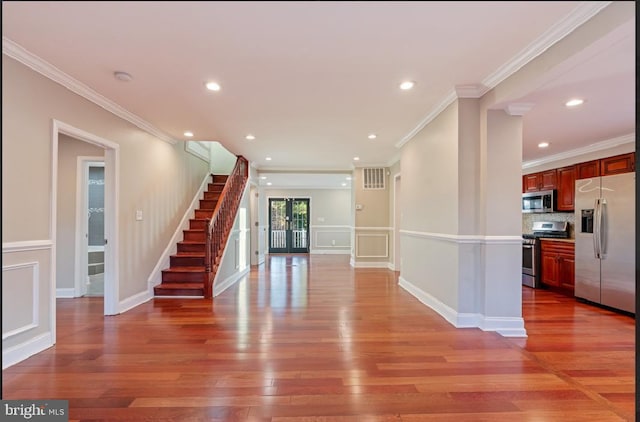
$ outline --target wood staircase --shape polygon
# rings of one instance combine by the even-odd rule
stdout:
[[[183,240],[177,243],[177,254],[170,256],[170,267],[162,271],[162,283],[154,288],[155,296],[195,296],[204,297],[205,284],[208,280],[209,275],[206,268],[206,248],[207,222],[210,221],[228,177],[227,175],[211,175],[211,181],[199,202],[199,208],[195,210],[194,218],[189,220],[189,229],[183,231]]]

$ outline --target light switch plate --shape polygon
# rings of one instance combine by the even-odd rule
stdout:
[[[136,210],[136,221],[140,221],[143,220],[143,214],[142,210]]]

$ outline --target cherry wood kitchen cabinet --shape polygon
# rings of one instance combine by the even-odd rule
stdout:
[[[586,162],[576,164],[577,173],[576,175],[576,179],[582,179],[595,177],[600,176],[600,160],[595,160]]]
[[[575,270],[575,244],[571,242],[541,239],[541,282],[545,285],[552,288],[557,289],[571,296],[574,296]]]
[[[523,192],[533,192],[556,189],[557,181],[557,173],[556,169],[525,175],[523,177]]]
[[[600,161],[600,175],[603,176],[631,172],[635,171],[635,153],[629,153],[602,159]]]
[[[557,169],[557,184],[556,207],[557,211],[574,211],[575,193],[576,166],[574,165]]]

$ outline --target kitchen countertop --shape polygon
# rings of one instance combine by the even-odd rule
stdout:
[[[541,237],[540,240],[555,241],[560,242],[571,243],[575,243],[575,239],[573,238],[568,239],[558,238],[547,238]]]

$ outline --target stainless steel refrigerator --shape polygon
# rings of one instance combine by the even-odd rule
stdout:
[[[635,314],[635,172],[577,180],[575,195],[575,296],[593,302]]]

